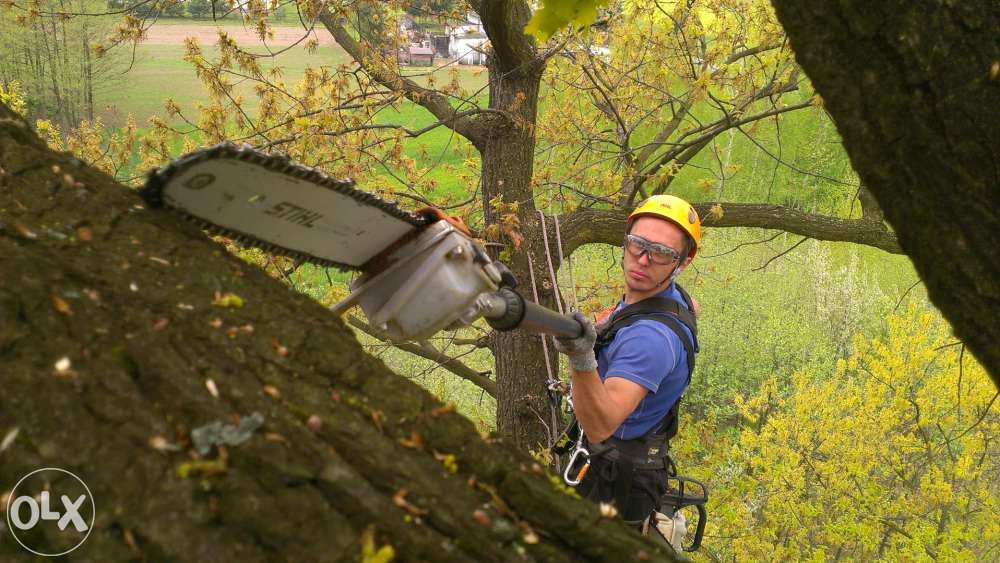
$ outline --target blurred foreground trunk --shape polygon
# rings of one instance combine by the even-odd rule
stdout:
[[[397,561],[615,560],[666,559],[653,545],[616,522],[601,519],[596,508],[557,490],[537,465],[504,442],[481,438],[471,423],[440,404],[434,397],[366,354],[340,318],[229,254],[193,227],[167,213],[144,210],[137,196],[94,169],[48,150],[17,116],[0,104],[0,440],[17,435],[0,447],[0,497],[28,472],[43,467],[61,467],[80,475],[93,492],[97,513],[92,535],[68,559],[87,561],[352,561],[361,558],[365,545],[392,546]],[[233,423],[256,412],[264,421],[244,442],[197,455],[190,441],[191,430],[216,421]],[[0,529],[0,560],[31,560],[5,529]]]

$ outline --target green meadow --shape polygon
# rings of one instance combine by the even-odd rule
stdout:
[[[675,193],[696,201],[766,201],[822,211],[850,212],[850,203],[843,198],[844,187],[823,177],[843,182],[851,170],[835,130],[820,108],[810,108],[784,115],[779,125],[769,120],[755,127],[752,139],[737,129],[719,136],[714,146],[700,152],[680,173],[672,188]],[[122,125],[127,115],[132,113],[140,130],[147,124],[150,116],[157,115],[181,130],[192,129],[180,119],[167,119],[165,101],[172,98],[188,120],[197,121],[198,107],[209,95],[191,64],[184,60],[185,47],[181,44],[141,44],[136,47],[130,70],[111,87],[104,87],[95,95],[98,113],[110,129]],[[446,165],[459,166],[472,153],[469,144],[443,126],[407,143],[405,151],[436,185],[428,196],[457,199],[464,198],[471,188]],[[339,47],[323,45],[311,53],[302,46],[293,47],[274,58],[260,59],[265,71],[280,65],[282,79],[290,89],[301,79],[306,68],[336,67],[351,61]],[[398,124],[414,129],[433,123],[436,119],[420,106],[406,101],[381,111],[376,122]],[[486,73],[481,68],[457,66],[460,83],[482,105],[486,105]],[[248,115],[254,118],[258,105],[253,92],[253,80],[233,77],[234,96],[243,96]],[[741,169],[728,175],[724,182],[719,180],[720,154]],[[411,67],[406,70],[418,81],[425,83],[429,68]],[[165,20],[165,26],[194,28],[193,20]],[[217,57],[218,49],[207,43],[202,44],[203,54],[210,59]],[[437,84],[450,80],[447,68],[434,73]],[[708,108],[696,109],[697,118],[710,117]],[[246,50],[264,54],[264,47],[247,45]],[[544,98],[538,113],[544,117],[549,98]],[[222,20],[224,27],[234,28],[238,22]],[[636,142],[653,133],[639,131]],[[201,27],[212,28],[214,22],[202,22]],[[771,155],[782,159],[779,164]]]

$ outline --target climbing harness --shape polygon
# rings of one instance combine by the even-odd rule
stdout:
[[[556,456],[570,454],[563,476],[564,480],[570,486],[580,485],[596,460],[602,460],[603,465],[613,464],[611,481],[602,486],[592,480],[586,492],[606,498],[610,494],[621,514],[625,515],[637,470],[664,470],[666,474],[666,494],[660,495],[652,513],[632,522],[646,535],[665,537],[658,525],[661,520],[672,536],[664,539],[677,550],[692,551],[700,547],[706,519],[707,488],[701,483],[677,474],[676,467],[668,454],[670,441],[677,433],[680,398],[645,436],[628,441],[612,437],[600,443],[589,444],[575,419],[553,449]],[[613,313],[600,328],[595,346],[595,354],[613,341],[618,331],[641,320],[651,320],[661,323],[677,335],[685,351],[690,379],[698,349],[696,320],[692,312],[693,302],[684,289],[678,285],[684,304],[672,299],[655,297],[627,306]],[[698,513],[694,542],[686,546],[681,543],[687,529],[681,509],[694,505]],[[598,479],[605,475],[599,472]]]

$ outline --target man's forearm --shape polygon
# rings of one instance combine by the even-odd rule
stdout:
[[[581,427],[591,442],[600,442],[611,436],[625,417],[619,418],[618,412],[622,409],[613,399],[607,391],[596,370],[580,372],[571,369],[572,393],[574,411]]]

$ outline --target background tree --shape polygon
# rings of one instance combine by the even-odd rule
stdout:
[[[187,2],[180,0],[174,0],[172,1],[165,2],[162,8],[162,13],[167,16],[178,18],[185,16]]]
[[[797,372],[788,386],[773,379],[738,404],[748,423],[737,433],[719,433],[717,420],[696,420],[686,430],[708,442],[719,442],[711,449],[699,447],[700,440],[684,440],[678,453],[699,476],[716,484],[708,537],[730,536],[729,541],[710,541],[705,553],[709,560],[814,559],[889,560],[991,560],[1000,548],[1000,525],[996,520],[1000,486],[995,477],[1000,468],[998,392],[981,366],[948,333],[947,323],[913,307],[890,316],[884,337],[859,342],[828,379],[805,369]]]
[[[7,9],[0,11],[0,25],[5,39],[0,46],[0,84],[18,80],[28,104],[27,109],[29,117],[48,119],[65,132],[77,126],[82,120],[93,121],[95,117],[95,88],[113,88],[125,66],[123,59],[117,54],[102,57],[94,50],[111,30],[116,18],[103,14],[106,4],[93,0],[77,0],[73,2],[51,0],[38,3],[31,12]],[[67,17],[66,12],[95,14],[87,17]]]
[[[927,286],[930,296],[1000,387],[1000,318],[982,312],[1000,308],[1000,267],[993,252],[1000,242],[1000,193],[1000,131],[995,125],[1000,101],[1000,44],[994,31],[1000,24],[1000,15],[994,2],[982,1],[950,6],[927,1],[886,3],[871,11],[865,3],[773,2],[798,59],[826,101],[856,170],[871,190]]]
[[[194,18],[205,18],[210,16],[212,12],[212,0],[188,0],[184,3],[187,5],[187,11],[190,16]]]

